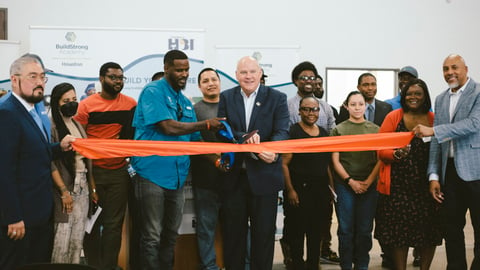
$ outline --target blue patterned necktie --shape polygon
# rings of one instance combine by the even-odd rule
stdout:
[[[374,120],[374,110],[372,105],[370,103],[367,108],[368,112],[368,118],[367,120],[371,122],[375,121]]]
[[[45,138],[46,140],[47,138],[44,127],[42,121],[40,117],[37,113],[35,109],[30,110],[30,112],[37,125],[41,131]]]

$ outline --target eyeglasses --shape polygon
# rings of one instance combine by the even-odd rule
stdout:
[[[303,81],[312,80],[312,81],[316,79],[316,77],[314,76],[299,76],[298,79]]]
[[[310,113],[311,112],[317,112],[321,109],[318,107],[300,107],[300,110],[304,112]]]
[[[25,75],[26,79],[32,83],[34,83],[38,81],[39,79],[44,83],[46,83],[48,80],[48,76],[47,78],[45,74],[39,74],[33,73]],[[23,76],[20,74],[13,74],[16,76]]]
[[[127,78],[123,76],[107,75],[105,76],[108,77],[110,80],[115,81],[119,80],[121,81],[125,81]]]

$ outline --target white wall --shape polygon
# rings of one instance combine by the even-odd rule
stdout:
[[[9,79],[10,69],[10,63],[12,63],[18,57],[20,48],[20,44],[19,42],[0,40],[0,81],[2,80]]]
[[[21,41],[21,53],[29,50],[29,25],[56,26],[170,28],[206,29],[206,66],[215,66],[215,46],[222,45],[300,46],[300,61],[307,60],[312,61],[323,75],[325,67],[386,68],[399,68],[405,65],[414,65],[435,96],[446,87],[442,75],[441,66],[444,59],[449,53],[459,53],[466,59],[470,75],[480,81],[480,54],[478,48],[478,34],[480,1],[476,0],[329,0],[300,0],[296,1],[278,0],[253,1],[197,0],[172,1],[146,0],[129,1],[121,0],[84,0],[80,1],[48,0],[39,1],[25,0],[0,0],[0,7],[8,7],[8,39]],[[0,65],[11,65],[1,60]]]

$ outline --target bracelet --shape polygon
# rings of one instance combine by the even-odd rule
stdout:
[[[63,186],[60,188],[60,192],[63,193],[69,190],[65,187],[67,186]]]
[[[96,193],[96,189],[94,187],[92,190],[92,193]]]
[[[344,181],[346,184],[350,184],[349,183],[352,178],[350,175],[349,177],[345,178]]]
[[[210,121],[208,120],[206,120],[205,119],[206,123],[207,130],[210,130]]]

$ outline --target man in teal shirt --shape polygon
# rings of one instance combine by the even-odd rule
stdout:
[[[140,210],[140,254],[142,254],[142,260],[140,269],[173,269],[174,249],[179,227],[181,222],[184,201],[183,186],[189,170],[190,163],[189,156],[183,155],[179,156],[160,156],[132,157],[132,166],[136,170],[135,183],[135,196]],[[181,90],[185,88],[189,74],[189,63],[187,55],[181,51],[171,50],[164,57],[164,64],[165,78],[147,84],[140,95],[133,122],[136,140],[179,141],[200,141],[200,130],[217,130],[223,126],[217,118],[197,122],[191,101],[182,94]]]

